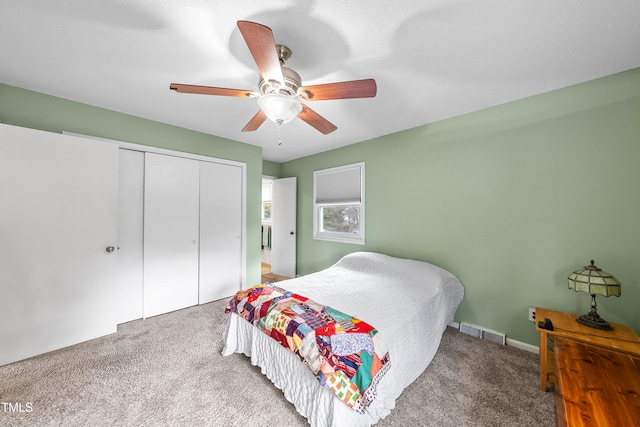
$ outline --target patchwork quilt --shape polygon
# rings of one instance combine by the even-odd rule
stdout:
[[[230,300],[225,313],[235,312],[298,356],[314,374],[321,385],[329,389],[341,400],[351,408],[360,413],[364,413],[367,407],[376,398],[376,386],[389,367],[389,355],[382,337],[375,328],[361,320],[314,301],[271,284],[262,284],[239,292]]]

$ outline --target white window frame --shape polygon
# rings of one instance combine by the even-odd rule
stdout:
[[[365,245],[365,162],[356,163],[332,168],[314,171],[313,180],[313,239],[319,240]],[[318,177],[325,174],[339,174],[352,169],[359,169],[360,183],[360,191],[359,198],[351,199],[338,198],[334,199],[326,199],[318,202]],[[359,216],[358,221],[359,227],[359,231],[357,235],[351,235],[346,233],[342,233],[322,231],[320,222],[322,218],[321,211],[323,207],[338,205],[359,205]]]

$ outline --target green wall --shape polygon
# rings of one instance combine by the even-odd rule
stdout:
[[[640,333],[640,275],[636,264],[640,259],[640,68],[630,71],[334,150],[282,164],[282,176],[298,177],[298,208],[297,273],[307,274],[329,266],[349,251],[368,250],[432,262],[456,274],[465,286],[465,297],[455,319],[506,333],[509,338],[537,345],[539,340],[532,323],[527,320],[528,308],[538,306],[582,314],[589,311],[590,296],[567,289],[567,275],[594,259],[600,268],[615,275],[622,283],[622,297],[598,298],[599,313],[610,322],[627,324]],[[366,162],[366,246],[312,240],[312,171],[362,161]]]
[[[273,177],[280,177],[282,172],[282,164],[270,161],[264,160],[263,159],[262,166],[263,172],[262,170],[263,175]]]
[[[247,261],[247,284],[260,283],[260,212],[262,161],[261,148],[132,116],[34,92],[6,85],[0,83],[0,119],[3,123],[53,132],[67,131],[196,154],[247,163]]]

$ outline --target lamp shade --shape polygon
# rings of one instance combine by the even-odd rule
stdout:
[[[591,295],[601,295],[606,297],[613,296],[621,296],[621,283],[612,275],[595,266],[592,259],[590,265],[586,266],[570,274],[568,278],[568,283],[569,289],[585,292]]]
[[[259,106],[269,119],[277,123],[286,123],[294,119],[302,110],[302,105],[298,96],[294,96],[277,93],[273,93],[260,96],[257,101]]]

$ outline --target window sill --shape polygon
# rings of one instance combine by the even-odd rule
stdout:
[[[352,238],[339,236],[329,235],[312,235],[313,239],[316,240],[328,241],[342,243],[356,244],[361,245],[365,245],[365,239],[360,237],[356,238]]]

